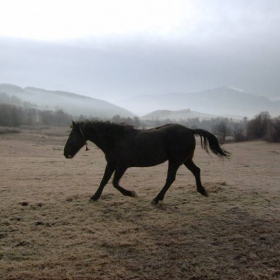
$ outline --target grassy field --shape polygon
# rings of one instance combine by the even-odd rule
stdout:
[[[108,183],[99,202],[90,203],[89,198],[96,190],[102,177],[105,166],[104,154],[91,143],[89,152],[83,150],[72,160],[66,160],[62,155],[69,128],[40,128],[31,130],[24,129],[18,134],[0,134],[0,279],[49,279],[156,279],[280,279],[280,145],[261,142],[249,142],[237,144],[228,144],[224,147],[233,154],[231,161],[222,161],[214,156],[209,156],[197,145],[194,162],[202,169],[202,180],[210,198],[205,198],[196,192],[194,176],[183,166],[179,170],[176,181],[167,193],[163,204],[156,207],[150,204],[165,182],[167,168],[166,164],[150,168],[133,168],[128,170],[121,182],[124,187],[137,192],[138,198],[124,197]]]

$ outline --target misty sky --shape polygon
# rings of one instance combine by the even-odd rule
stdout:
[[[0,0],[0,83],[12,83],[23,87],[32,86],[53,90],[65,90],[113,102],[141,94],[160,94],[176,92],[188,92],[226,85],[243,89],[249,92],[266,95],[280,95],[280,0],[214,0],[210,1],[202,0],[132,0],[96,0]]]

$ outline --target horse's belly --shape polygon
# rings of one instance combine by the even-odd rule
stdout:
[[[164,149],[156,148],[152,149],[139,149],[139,150],[135,152],[135,154],[131,159],[131,166],[136,167],[145,167],[154,166],[160,164],[164,162],[168,159],[167,156],[167,155]]]

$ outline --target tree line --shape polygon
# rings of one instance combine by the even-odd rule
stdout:
[[[223,119],[219,123],[212,127],[212,132],[219,137],[220,142],[224,143],[229,135],[230,137],[231,135],[232,141],[236,142],[258,140],[264,140],[270,142],[275,142],[280,143],[280,116],[276,117],[277,118],[272,118],[268,112],[261,112],[252,119],[248,121],[245,117],[242,122],[234,123],[230,126]]]
[[[18,127],[22,125],[32,125],[40,123],[46,125],[67,125],[72,121],[72,116],[66,113],[61,110],[54,111],[48,110],[43,111],[35,108],[28,108],[14,105],[6,104],[0,104],[0,126]]]
[[[155,120],[141,120],[137,117],[130,118],[128,117],[124,118],[118,115],[102,121],[110,121],[116,123],[126,123],[142,129],[154,127],[176,122],[190,128],[201,128],[210,131],[216,135],[222,144],[229,140],[231,141],[238,142],[250,140],[265,140],[271,142],[280,142],[280,116],[276,118],[272,118],[268,112],[262,112],[250,120],[244,117],[242,121],[235,121],[232,119],[219,117],[206,120],[200,120],[199,118],[183,119],[177,121],[173,121],[169,119],[163,120],[153,119]],[[23,106],[19,106],[8,104],[0,104],[0,126],[17,127],[24,125],[44,124],[45,125],[69,125],[73,119],[80,121],[87,119],[98,119],[81,115],[78,117],[74,117],[61,110],[51,111],[53,110],[40,110],[33,107]]]
[[[178,123],[190,128],[201,128],[210,131],[218,137],[220,143],[222,144],[227,141],[238,142],[256,140],[264,140],[270,142],[276,142],[280,143],[280,117],[272,118],[268,112],[261,112],[252,119],[250,121],[246,116],[240,121],[236,121],[230,118],[219,117],[215,118],[201,120],[198,118],[182,119],[177,121],[173,121],[169,119],[163,120],[147,120],[143,121],[136,117],[132,118],[122,118],[119,116],[114,116],[111,120],[112,122],[121,123],[127,123],[139,128],[155,127],[171,123]]]
[[[25,108],[31,108],[38,107],[37,104],[32,103],[27,101],[23,101],[19,98],[18,97],[13,95],[11,96],[4,92],[0,92],[0,103],[3,104],[8,104],[12,105],[21,106]]]

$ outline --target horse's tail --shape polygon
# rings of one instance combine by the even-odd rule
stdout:
[[[209,153],[208,147],[210,147],[210,150],[216,155],[221,158],[223,158],[224,157],[229,159],[230,157],[230,153],[222,148],[221,147],[219,143],[217,138],[211,133],[202,129],[193,129],[193,133],[200,136],[201,140],[201,145],[204,150],[208,153]]]

